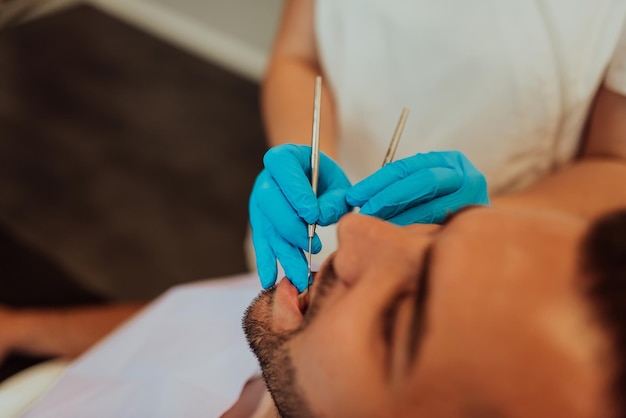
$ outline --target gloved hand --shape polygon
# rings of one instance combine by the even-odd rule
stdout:
[[[352,187],[345,196],[349,205],[361,207],[360,213],[378,217],[400,225],[406,225],[414,223],[440,223],[447,215],[465,206],[474,204],[489,205],[486,181],[484,177],[469,161],[462,153],[454,151],[420,154],[390,163]]]
[[[277,272],[276,259],[279,260],[287,276],[301,292],[307,287],[307,262],[302,250],[308,250],[307,224],[315,223],[324,226],[337,222],[340,217],[351,209],[345,199],[345,194],[351,185],[343,171],[332,159],[320,152],[319,177],[317,199],[312,190],[309,178],[311,147],[292,144],[285,144],[270,149],[264,156],[264,168],[258,176],[252,191],[249,203],[250,221],[258,271],[262,286],[266,289],[275,283]],[[323,245],[316,233],[313,243],[313,252],[318,253]]]

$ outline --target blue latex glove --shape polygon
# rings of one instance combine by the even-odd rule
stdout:
[[[400,225],[406,225],[414,223],[439,223],[450,213],[454,212],[464,206],[476,204],[489,205],[486,181],[482,173],[477,170],[462,153],[454,151],[419,154],[388,164],[352,187],[345,196],[349,205],[361,207],[360,213],[378,217]]]
[[[351,184],[342,170],[334,161],[324,154],[320,152],[319,177],[317,199],[312,190],[309,177],[311,148],[307,146],[285,144],[270,149],[264,156],[264,170],[258,175],[252,191],[249,203],[250,221],[258,271],[262,286],[266,289],[275,283],[277,272],[276,258],[279,260],[287,276],[301,292],[307,287],[307,262],[302,250],[308,250],[307,224],[315,223],[324,226],[337,222],[340,217],[351,209],[345,199],[345,195]],[[323,245],[316,233],[313,243],[313,252],[318,253]]]

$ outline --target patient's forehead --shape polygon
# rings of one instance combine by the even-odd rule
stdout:
[[[466,211],[438,231],[433,254],[433,273],[436,280],[453,289],[463,289],[469,292],[478,291],[520,291],[519,297],[526,295],[545,298],[557,298],[566,292],[573,292],[582,298],[581,262],[582,242],[589,227],[587,222],[576,217],[548,211],[544,212],[481,208]]]
[[[451,221],[442,227],[432,226],[430,230],[434,233],[444,233],[458,239],[466,239],[472,237],[483,240],[484,244],[488,244],[493,241],[524,244],[531,242],[542,244],[547,244],[551,242],[546,240],[566,240],[579,243],[582,239],[589,227],[589,222],[577,217],[559,212],[504,208],[476,207],[464,211],[453,217]],[[481,247],[473,247],[466,250],[477,253]],[[411,225],[409,231],[415,232],[417,227]]]

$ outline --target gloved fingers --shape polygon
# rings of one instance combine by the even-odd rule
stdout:
[[[252,199],[250,206],[252,230],[252,238],[255,251],[257,268],[262,287],[266,289],[274,285],[277,277],[277,268],[276,259],[279,260],[288,277],[294,281],[302,285],[303,279],[306,286],[307,266],[306,260],[302,262],[304,256],[302,251],[284,239],[264,216],[259,209],[255,207],[255,203]],[[315,234],[314,241],[319,247],[314,253],[321,251],[321,242],[318,235]],[[301,279],[304,274],[305,278]]]
[[[307,261],[304,255],[303,251],[285,241],[281,241],[274,249],[279,261],[285,272],[286,277],[292,282],[299,292],[302,292],[307,287],[308,273]]]
[[[262,287],[266,289],[274,285],[277,277],[277,268],[276,259],[266,235],[258,234],[262,237],[253,238],[253,241],[255,249],[257,270]]]
[[[308,243],[307,224],[298,216],[285,197],[280,187],[274,181],[271,177],[267,176],[263,181],[262,189],[252,195],[251,200],[264,216],[264,217],[273,227],[281,238],[287,241],[291,244],[302,249],[308,249]],[[316,253],[321,250],[321,242],[317,236],[313,239],[313,252]]]
[[[255,252],[257,270],[262,287],[266,289],[270,287],[275,283],[277,276],[277,272],[276,257],[270,243],[272,239],[283,239],[277,235],[272,229],[268,220],[264,219],[262,214],[251,199],[250,206],[250,218],[252,233],[252,240]]]
[[[440,224],[449,215],[466,206],[484,203],[463,198],[460,193],[453,193],[413,207],[386,220],[401,226],[417,223],[432,224]]]
[[[320,215],[318,220],[318,224],[325,226],[336,223],[341,216],[352,209],[346,202],[345,195],[351,186],[351,184],[344,172],[332,159],[323,154],[320,157],[320,181],[318,189],[318,202],[320,210]]]
[[[439,202],[431,201],[410,208],[394,216],[387,219],[387,221],[391,222],[397,225],[403,226],[420,223],[423,224],[433,224],[440,223],[451,211],[439,205]]]
[[[271,149],[265,154],[264,161],[266,170],[278,185],[286,199],[294,209],[296,213],[308,223],[318,222],[321,215],[318,201],[310,186],[310,156],[311,148],[307,146],[288,144],[284,144]],[[320,153],[320,162],[318,184],[318,197],[333,190],[347,190],[351,185],[346,175],[337,163],[323,153]]]
[[[318,195],[328,190],[343,189],[347,189],[352,186],[349,180],[339,165],[329,157],[322,153],[320,153],[320,165],[319,170]]]
[[[352,206],[357,207],[361,207],[370,199],[375,195],[391,185],[405,177],[405,175],[395,168],[395,163],[390,163],[354,185],[349,189],[346,195],[347,202]]]
[[[320,209],[320,216],[318,221],[318,225],[325,226],[336,223],[339,219],[342,216],[351,210],[351,208],[347,203],[345,199],[346,189],[334,189],[329,191],[328,191],[321,195],[318,200]]]
[[[294,209],[296,213],[308,223],[312,223],[317,222],[319,215],[319,209],[316,197],[312,190],[309,177],[310,169],[310,162],[305,157],[306,151],[308,150],[310,160],[310,147],[302,146],[291,144],[285,144],[269,149],[263,158],[265,169],[278,185],[286,199]]]
[[[453,168],[441,154],[447,153],[438,153],[420,154],[393,162],[386,165],[353,186],[349,191],[347,195],[347,200],[350,205],[361,207],[373,196],[392,184],[410,176],[416,172],[421,170],[438,167],[443,168]]]
[[[464,179],[456,170],[438,167],[434,168],[421,170],[386,187],[370,198],[361,208],[360,213],[378,217],[382,219],[389,219],[410,208],[433,199],[453,193],[462,187]]]

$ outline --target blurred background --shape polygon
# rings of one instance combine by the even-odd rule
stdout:
[[[265,67],[281,7],[281,0],[98,0],[83,2],[67,0],[5,0],[0,7],[0,268],[0,302],[16,305],[60,305],[105,300],[124,300],[153,297],[176,283],[245,272],[243,245],[247,224],[247,197],[260,168],[265,142],[259,111],[258,84]]]

